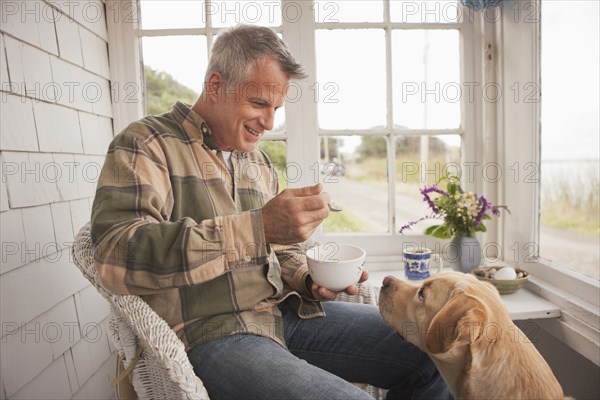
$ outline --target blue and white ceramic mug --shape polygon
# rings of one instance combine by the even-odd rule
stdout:
[[[432,250],[424,247],[406,247],[403,251],[405,275],[408,280],[424,280],[431,276],[431,269],[430,269],[432,254]],[[436,254],[433,256],[437,257],[438,263],[438,272],[442,271],[442,261],[440,256]]]

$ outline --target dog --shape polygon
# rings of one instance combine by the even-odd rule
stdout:
[[[382,318],[408,341],[427,353],[435,364],[455,399],[571,399],[564,396],[562,388],[547,363],[522,331],[513,324],[496,288],[489,283],[480,281],[472,275],[455,272],[436,274],[419,284],[403,281],[390,276],[386,277],[380,290],[379,305]]]

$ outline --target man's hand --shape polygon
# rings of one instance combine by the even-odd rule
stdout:
[[[274,244],[294,244],[302,242],[308,239],[319,225],[329,214],[328,204],[329,195],[323,191],[320,183],[312,186],[294,189],[287,189],[283,191],[264,205],[262,212],[266,242]]]
[[[332,291],[324,287],[319,286],[310,279],[309,281],[311,284],[310,289],[314,299],[321,301],[335,300],[337,296],[340,292]],[[358,289],[354,283],[344,290],[345,293],[349,295],[353,295],[357,293]],[[359,283],[361,283],[367,280],[369,276],[368,271],[363,270]]]

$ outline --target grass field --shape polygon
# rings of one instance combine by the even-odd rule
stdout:
[[[546,225],[567,230],[600,236],[600,178],[596,163],[585,166],[576,170],[567,170],[561,173],[557,172],[547,177],[542,176],[541,222]]]

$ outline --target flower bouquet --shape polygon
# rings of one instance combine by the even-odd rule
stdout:
[[[508,211],[506,206],[496,206],[492,204],[483,196],[478,196],[472,192],[464,192],[460,186],[460,179],[452,174],[443,177],[435,184],[420,190],[432,213],[416,221],[410,222],[400,229],[401,234],[414,225],[426,219],[442,219],[443,223],[428,227],[424,233],[441,239],[452,239],[444,258],[444,264],[455,270],[469,272],[480,265],[481,257],[481,247],[478,241],[474,236],[476,232],[485,232],[486,228],[483,221],[491,218],[490,213],[495,216],[499,216],[501,207]],[[446,190],[441,189],[437,186],[444,181],[447,183]]]
[[[490,213],[495,216],[500,216],[500,208],[509,209],[505,206],[496,206],[492,204],[483,196],[478,196],[472,192],[464,192],[460,185],[460,179],[452,174],[443,177],[432,186],[423,188],[420,191],[423,196],[423,201],[427,202],[432,213],[416,221],[409,222],[400,229],[400,234],[419,222],[428,219],[442,219],[443,223],[428,227],[424,233],[442,239],[448,239],[454,236],[474,236],[476,232],[485,232],[486,228],[483,221],[491,219]],[[441,182],[448,182],[445,191],[438,187]]]

